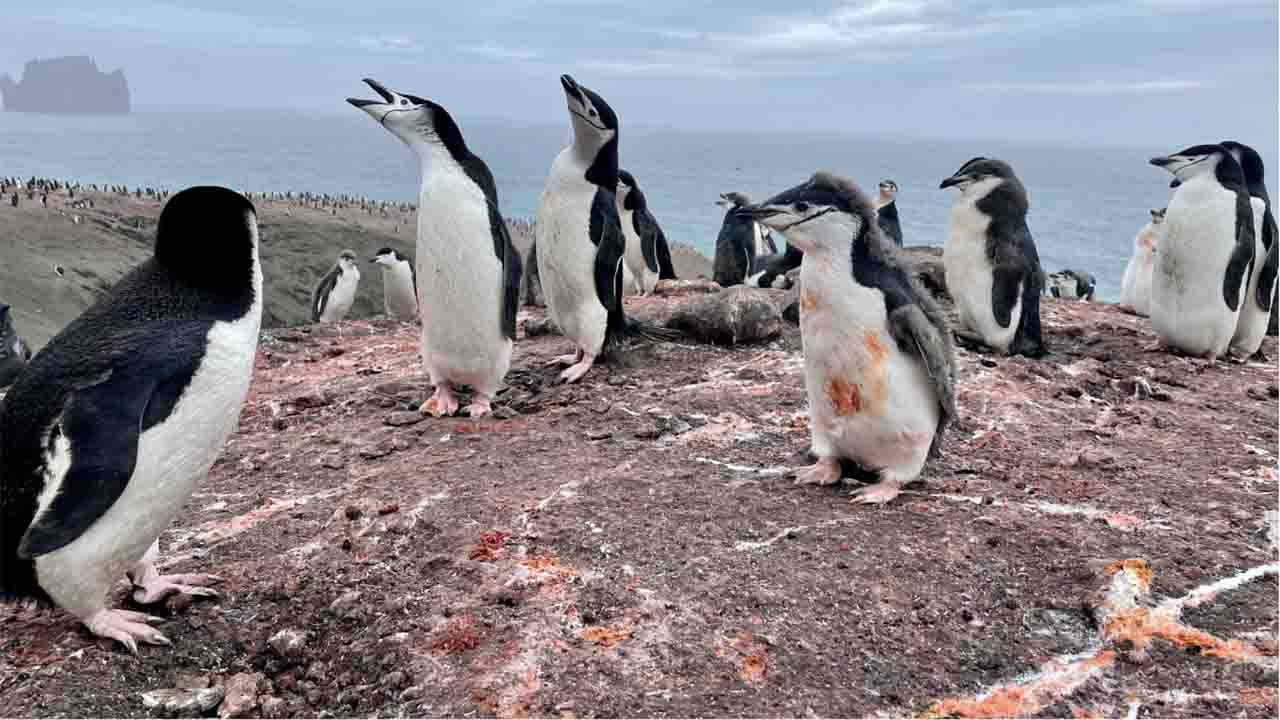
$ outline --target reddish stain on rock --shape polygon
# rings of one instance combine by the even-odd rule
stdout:
[[[730,660],[737,666],[740,679],[744,682],[753,685],[760,685],[764,684],[771,670],[772,661],[768,654],[766,646],[755,641],[751,633],[741,632],[729,643],[717,651],[717,655]]]
[[[480,644],[482,636],[476,625],[475,618],[468,613],[461,616],[451,619],[441,633],[432,643],[431,647],[433,655],[439,656],[452,655],[472,650]]]
[[[500,558],[510,534],[499,530],[491,530],[481,534],[476,544],[469,555],[470,559],[485,562],[491,562]]]

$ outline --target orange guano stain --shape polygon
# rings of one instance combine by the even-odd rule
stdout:
[[[996,718],[1023,717],[1036,713],[1052,701],[1066,695],[1086,679],[1094,670],[1112,667],[1115,661],[1115,652],[1105,651],[1073,663],[1023,685],[1011,685],[999,688],[980,698],[951,698],[936,703],[925,712],[924,717]]]
[[[888,357],[889,353],[889,349],[882,341],[879,331],[872,329],[868,329],[864,331],[863,342],[873,368],[879,367]]]
[[[1153,572],[1149,564],[1143,559],[1127,559],[1120,561],[1112,562],[1104,567],[1103,572],[1104,576],[1110,577],[1121,571],[1130,571],[1141,584],[1143,590],[1149,588],[1153,576]]]
[[[1265,654],[1249,643],[1238,640],[1225,640],[1177,621],[1171,614],[1147,608],[1136,608],[1108,619],[1103,627],[1104,637],[1111,642],[1130,642],[1136,651],[1143,651],[1156,639],[1164,640],[1182,648],[1199,648],[1201,655],[1221,658],[1225,660],[1247,662],[1263,658]]]
[[[816,295],[810,292],[802,292],[799,299],[799,304],[801,309],[807,311],[812,310],[818,306]]]
[[[860,385],[852,383],[839,376],[827,381],[826,392],[837,416],[846,416],[860,412],[863,406]]]

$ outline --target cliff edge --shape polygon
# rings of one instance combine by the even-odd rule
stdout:
[[[16,83],[7,75],[0,76],[0,92],[5,111],[51,113],[104,113],[121,114],[130,112],[131,107],[128,83],[122,70],[106,73],[100,71],[92,59],[86,56],[71,56],[42,60],[33,60],[26,63],[21,81]]]

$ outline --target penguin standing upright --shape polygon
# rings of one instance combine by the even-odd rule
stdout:
[[[430,301],[418,303],[422,326],[420,354],[435,391],[419,410],[437,416],[450,416],[460,407],[453,391],[455,385],[468,385],[475,391],[466,411],[473,418],[487,414],[509,368],[513,349],[522,264],[500,212],[496,185],[487,164],[469,149],[457,124],[443,106],[429,100],[393,91],[372,80],[364,80],[384,102],[349,99],[349,103],[370,115],[417,154],[421,166],[416,255],[419,296]]]
[[[127,573],[135,587],[134,600],[147,604],[175,592],[212,597],[214,577],[203,575],[160,576],[155,567],[159,536],[190,498],[196,482],[208,472],[236,424],[252,378],[262,309],[262,281],[254,207],[242,196],[223,187],[195,187],[172,196],[158,220],[154,257],[129,272],[103,297],[57,335],[32,360],[9,393],[0,415],[0,596],[50,600],[80,619],[92,633],[119,641],[136,653],[138,643],[169,644],[164,635],[149,625],[161,620],[139,612],[105,609],[108,591]]]
[[[1160,345],[1212,361],[1226,353],[1237,327],[1245,287],[1248,282],[1250,263],[1254,260],[1256,236],[1253,208],[1240,165],[1222,145],[1197,145],[1169,156],[1153,158],[1150,163],[1173,174],[1174,191],[1167,210],[1153,278],[1151,320]]]
[[[1165,209],[1150,209],[1151,221],[1139,231],[1134,242],[1134,253],[1126,267],[1122,280],[1119,305],[1141,316],[1150,316],[1151,285],[1156,253],[1158,248],[1158,233],[1161,229],[1165,214]]]
[[[384,292],[384,310],[389,317],[407,321],[417,320],[419,312],[416,282],[416,273],[413,263],[393,248],[384,247],[377,252],[370,262],[381,266]]]
[[[1276,293],[1277,254],[1276,250],[1277,228],[1265,182],[1265,168],[1260,155],[1253,148],[1234,141],[1220,143],[1241,166],[1254,214],[1255,238],[1255,255],[1244,301],[1230,347],[1231,351],[1245,358],[1266,361],[1261,349],[1262,341],[1266,335]]]
[[[604,99],[567,75],[560,76],[573,132],[572,143],[561,151],[553,163],[537,209],[535,235],[539,273],[548,310],[555,323],[576,346],[576,353],[556,358],[557,363],[568,365],[559,378],[566,382],[576,382],[590,370],[597,357],[615,348],[628,334],[660,338],[668,335],[628,318],[623,311],[623,259],[626,243],[616,205],[616,190],[618,183],[618,117]]]
[[[332,268],[323,276],[313,292],[311,304],[311,322],[332,323],[343,321],[353,305],[358,287],[360,276],[355,253],[350,250],[343,250]]]
[[[721,193],[716,204],[727,209],[717,238],[715,255],[713,263],[713,280],[724,287],[745,283],[750,275],[756,271],[756,262],[758,257],[777,252],[769,236],[769,230],[753,218],[738,210],[751,205],[750,197],[740,192]]]
[[[886,237],[898,247],[903,247],[903,237],[896,205],[896,199],[898,192],[898,187],[893,180],[885,179],[880,182],[878,187],[879,193],[876,200],[877,218],[879,226]]]
[[[620,169],[616,196],[621,225],[626,239],[624,260],[637,292],[642,295],[652,293],[660,279],[676,279],[666,238],[653,214],[649,209],[646,197],[632,174]]]
[[[1029,201],[1025,189],[1011,167],[1001,160],[978,157],[967,162],[940,184],[940,189],[955,188],[959,191],[952,208],[943,258],[948,290],[955,300],[962,326],[978,337],[959,332],[956,337],[973,345],[982,344],[1001,352],[1037,357],[1047,353],[1042,337],[1039,307],[1044,277],[1035,243],[1026,223]]]
[[[810,180],[744,211],[783,234],[787,244],[802,248],[800,318],[812,444],[817,463],[797,473],[797,484],[832,484],[840,480],[842,458],[878,476],[879,482],[854,493],[854,503],[886,503],[919,475],[927,459],[939,456],[945,428],[955,414],[955,373],[951,337],[943,313],[879,229],[872,205],[851,181],[818,172]]]

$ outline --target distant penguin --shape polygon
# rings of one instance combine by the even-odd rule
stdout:
[[[1222,145],[1196,145],[1169,156],[1153,158],[1150,163],[1173,174],[1176,188],[1168,205],[1154,272],[1151,303],[1151,323],[1161,346],[1213,361],[1225,354],[1234,336],[1255,251],[1255,227],[1253,207],[1241,167]]]
[[[626,240],[624,261],[638,293],[644,295],[651,294],[660,279],[675,279],[669,248],[664,233],[648,206],[646,197],[632,174],[624,170],[619,170],[616,196],[620,221]]]
[[[886,237],[899,247],[903,247],[903,237],[896,205],[896,199],[898,192],[898,187],[892,179],[885,179],[880,182],[878,187],[879,193],[875,204],[877,212],[877,218],[879,226]]]
[[[350,250],[343,250],[336,263],[318,284],[313,292],[311,304],[311,322],[328,323],[340,322],[345,319],[354,302],[360,277],[355,253]]]
[[[1043,274],[1036,246],[1026,222],[1029,200],[1026,191],[1010,166],[1001,160],[979,157],[966,162],[950,177],[941,182],[940,188],[956,188],[959,192],[953,204],[943,258],[948,290],[955,300],[961,325],[978,337],[958,332],[958,338],[972,344],[980,343],[1000,352],[1038,357],[1047,353],[1041,334],[1040,303]]]
[[[131,271],[36,354],[9,393],[0,414],[0,597],[50,600],[81,620],[93,634],[119,641],[136,654],[137,643],[170,644],[164,635],[149,625],[162,619],[131,610],[108,610],[105,605],[112,587],[126,574],[134,586],[134,601],[150,604],[174,592],[213,597],[215,577],[195,574],[162,576],[157,572],[158,538],[190,498],[197,482],[207,474],[237,423],[253,373],[262,308],[262,278],[254,207],[242,196],[223,187],[195,187],[172,196],[158,220],[154,256]]]
[[[1265,182],[1265,169],[1260,155],[1251,147],[1232,141],[1221,143],[1241,166],[1246,186],[1251,198],[1255,229],[1255,255],[1248,283],[1246,300],[1242,306],[1230,350],[1241,357],[1265,361],[1266,357],[1261,351],[1261,344],[1266,335],[1276,293],[1277,255],[1276,250],[1277,228]]]
[[[1134,253],[1125,269],[1122,281],[1119,305],[1138,315],[1146,317],[1150,315],[1150,307],[1152,276],[1158,244],[1159,233],[1163,222],[1166,210],[1162,208],[1150,210],[1151,220],[1138,232],[1134,242]]]
[[[880,230],[871,203],[852,182],[820,172],[802,184],[744,211],[782,233],[788,245],[802,248],[800,317],[813,453],[818,463],[797,472],[797,484],[832,484],[840,480],[842,458],[878,476],[879,483],[854,492],[854,502],[880,504],[894,499],[905,485],[918,477],[927,459],[939,456],[946,426],[955,416],[955,371],[951,337],[944,314]]]
[[[10,306],[0,303],[0,389],[10,386],[16,379],[31,357],[31,350],[23,338],[19,336],[13,324]]]
[[[781,289],[788,289],[792,286],[787,273],[801,266],[804,254],[800,248],[788,242],[784,253],[767,255],[756,259],[755,272],[747,280],[745,284],[750,287]]]
[[[1075,299],[1092,302],[1096,291],[1096,278],[1086,271],[1067,269],[1047,275],[1047,294],[1056,298]]]
[[[454,415],[460,404],[453,391],[458,384],[473,388],[472,402],[464,409],[471,418],[486,415],[509,369],[515,337],[522,264],[500,211],[496,185],[487,164],[469,149],[459,128],[446,109],[433,101],[387,89],[373,80],[365,81],[384,101],[348,100],[353,105],[363,110],[415,152],[421,164],[416,256],[421,281],[419,310],[422,323],[420,358],[436,390],[419,410],[437,416]]]
[[[769,230],[738,210],[751,204],[749,196],[739,192],[722,193],[716,204],[727,209],[717,238],[715,256],[713,264],[713,280],[724,287],[745,283],[754,270],[756,258],[777,251],[769,243]],[[766,253],[766,244],[770,248]]]
[[[390,317],[406,321],[414,321],[418,319],[419,313],[416,279],[416,273],[413,263],[393,248],[385,247],[377,252],[370,262],[381,266],[383,281],[385,313]]]
[[[560,330],[575,343],[576,353],[556,358],[559,363],[569,365],[559,377],[566,382],[576,382],[590,370],[597,357],[615,348],[627,335],[641,335],[656,339],[669,334],[627,318],[623,309],[623,259],[626,242],[616,204],[616,190],[618,183],[618,118],[610,106],[596,93],[580,85],[567,74],[560,76],[573,131],[572,143],[561,151],[554,161],[538,206],[535,228],[540,278],[549,313]]]

